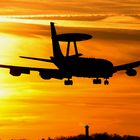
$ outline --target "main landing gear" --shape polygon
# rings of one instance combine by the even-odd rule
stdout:
[[[102,80],[101,82],[101,79],[97,79],[99,78],[93,80],[93,84],[101,84]]]
[[[101,84],[102,83],[101,79],[96,78],[98,79],[93,79],[93,84]],[[108,85],[109,83],[110,82],[106,79],[104,82],[104,85]]]
[[[109,85],[109,81],[107,79],[104,81],[104,85]]]
[[[73,85],[73,81],[69,79],[67,80],[65,80],[64,83],[66,85]]]

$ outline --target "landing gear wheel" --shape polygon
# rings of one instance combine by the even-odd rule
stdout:
[[[69,81],[70,85],[73,85],[73,81],[71,80]]]
[[[94,79],[93,82],[93,84],[101,84],[101,79]]]
[[[105,80],[104,83],[104,85],[109,85],[109,81],[107,80]]]
[[[64,83],[66,85],[73,85],[73,81],[71,80],[65,80]]]

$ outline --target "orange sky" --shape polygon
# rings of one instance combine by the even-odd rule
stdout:
[[[97,14],[95,13],[102,14],[140,14],[140,4],[139,0],[124,0],[126,1],[118,0],[93,0],[87,0],[83,2],[81,2],[77,0],[68,1],[64,0],[53,0],[53,4],[51,0],[35,0],[37,1],[32,0],[28,1],[30,0],[1,0],[0,6],[1,8],[0,13],[4,15],[7,14],[28,14],[53,14],[74,14],[79,13],[77,14],[86,13],[92,13]]]
[[[116,73],[113,78],[110,79],[110,86],[98,85],[92,85],[92,79],[73,78],[75,84],[71,87],[64,86],[63,81],[54,79],[47,81],[42,80],[37,72],[33,72],[29,75],[22,75],[19,77],[13,77],[9,74],[9,70],[0,69],[0,138],[3,139],[20,138],[37,139],[41,139],[41,137],[55,136],[76,135],[84,132],[84,125],[87,124],[91,125],[90,133],[103,132],[123,134],[140,135],[140,109],[140,70],[137,68],[138,73],[136,77],[128,77],[125,72]],[[50,68],[54,68],[54,65],[46,63],[20,59],[18,56],[23,55],[37,57],[48,58],[52,55],[49,22],[52,21],[56,22],[57,29],[58,33],[69,32],[75,32],[88,33],[94,36],[92,39],[84,42],[78,43],[80,52],[81,52],[87,57],[96,57],[108,59],[116,65],[140,60],[140,50],[139,46],[140,42],[140,34],[139,1],[127,1],[123,2],[119,1],[104,1],[100,0],[94,2],[90,0],[85,2],[73,1],[68,2],[63,0],[61,2],[56,0],[52,4],[47,0],[37,1],[15,0],[10,0],[6,1],[2,0],[0,4],[0,15],[9,16],[8,18],[0,17],[0,64],[8,64]],[[63,51],[65,51],[65,44],[61,43]],[[16,20],[12,15],[16,16],[18,12],[19,17]],[[48,14],[55,15],[55,17],[48,17]],[[34,17],[30,18],[27,16],[34,15]],[[63,15],[63,17],[57,16],[59,15]],[[22,19],[19,18],[21,14]]]

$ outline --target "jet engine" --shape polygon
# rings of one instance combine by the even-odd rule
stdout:
[[[137,72],[135,69],[128,69],[126,72],[127,75],[130,76],[136,76]]]
[[[22,72],[20,69],[16,68],[10,68],[10,74],[13,76],[20,76]]]
[[[10,74],[13,76],[19,76],[23,73],[26,74],[30,74],[30,70],[27,68],[23,68],[15,67],[11,67],[10,70]]]
[[[51,77],[48,72],[42,71],[41,70],[39,74],[42,79],[47,80],[51,79]]]

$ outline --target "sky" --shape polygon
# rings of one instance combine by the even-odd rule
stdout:
[[[14,77],[9,74],[9,70],[7,69],[0,68],[0,139],[7,140],[13,138],[17,139],[24,138],[31,140],[51,137],[84,134],[84,126],[88,124],[90,127],[90,134],[107,132],[111,134],[117,133],[118,134],[123,135],[127,134],[140,136],[140,81],[140,68],[136,68],[137,72],[137,76],[133,77],[128,77],[124,71],[116,73],[113,77],[109,79],[111,85],[93,85],[92,82],[93,79],[73,77],[74,85],[72,86],[64,86],[64,81],[55,79],[47,80],[46,81],[40,78],[38,72],[33,72],[29,75],[24,74],[19,77]],[[53,3],[49,0],[5,0],[1,0],[0,5],[0,64],[49,68],[56,68],[55,65],[43,62],[31,60],[25,60],[18,57],[22,55],[24,56],[48,58],[52,55],[52,49],[49,25],[51,21],[55,22],[57,33],[77,32],[90,34],[94,37],[89,40],[77,43],[79,50],[83,55],[83,57],[90,57],[103,58],[111,61],[114,65],[118,65],[140,60],[140,50],[139,46],[140,42],[140,2],[137,0],[127,0],[123,1],[119,0],[97,0],[99,1],[86,0],[86,2],[82,2],[75,0],[68,1],[64,0],[54,0]],[[61,42],[61,47],[65,55],[66,44]]]

